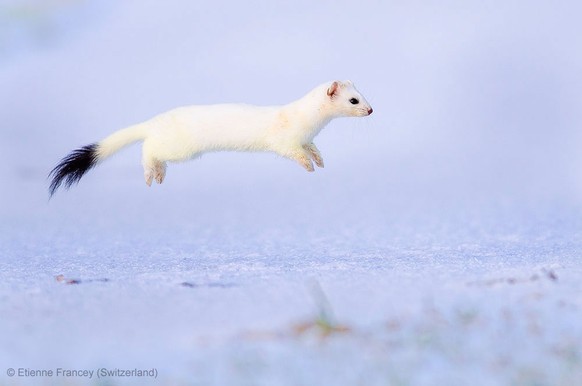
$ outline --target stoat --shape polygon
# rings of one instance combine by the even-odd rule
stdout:
[[[145,182],[150,187],[153,181],[163,183],[167,162],[179,162],[197,157],[206,152],[230,150],[237,151],[270,151],[297,162],[309,172],[314,171],[313,161],[319,168],[324,166],[321,154],[313,142],[314,137],[333,119],[339,117],[358,117],[371,115],[373,108],[356,89],[351,81],[334,81],[320,85],[298,100],[282,106],[258,106],[243,104],[198,105],[176,108],[142,123],[117,131],[101,141],[76,149],[66,156],[48,175],[52,179],[49,189],[51,197],[63,183],[67,188],[79,181],[87,171],[124,147],[143,140],[143,163]]]

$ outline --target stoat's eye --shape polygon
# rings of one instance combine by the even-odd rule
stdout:
[[[355,105],[359,103],[359,100],[355,98],[352,98],[349,100],[351,104]]]

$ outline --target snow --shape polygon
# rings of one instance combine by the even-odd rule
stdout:
[[[534,3],[442,5],[306,2],[260,4],[168,2],[103,2],[99,6],[78,2],[47,8],[34,18],[13,17],[0,30],[0,116],[0,171],[3,176],[0,212],[0,385],[56,384],[305,385],[576,385],[582,377],[582,198],[580,143],[581,53],[576,49],[579,32],[578,3]],[[260,104],[286,103],[325,80],[351,78],[375,109],[369,118],[335,120],[316,139],[327,166],[309,174],[293,163],[270,154],[212,153],[192,162],[169,166],[165,184],[147,188],[142,178],[139,146],[131,147],[90,172],[79,185],[48,200],[47,172],[70,150],[102,138],[114,130],[182,104],[241,101]],[[157,369],[157,378],[8,377],[7,369]]]

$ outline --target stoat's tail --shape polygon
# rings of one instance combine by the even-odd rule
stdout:
[[[107,158],[124,147],[141,140],[145,139],[147,132],[145,125],[140,124],[117,131],[100,142],[91,144],[80,148],[73,151],[63,158],[57,166],[50,173],[48,177],[52,179],[50,184],[49,191],[51,197],[62,184],[67,188],[78,182],[87,171],[103,160]]]

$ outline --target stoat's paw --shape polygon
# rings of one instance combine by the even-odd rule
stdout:
[[[145,181],[149,188],[151,186],[154,177],[153,172],[151,169],[149,169],[145,171],[144,174]]]
[[[315,169],[314,168],[312,161],[308,159],[306,159],[306,160],[302,162],[302,166],[309,172],[314,172]]]
[[[152,186],[151,185],[154,180],[159,184],[162,183],[165,177],[166,171],[166,163],[164,162],[155,161],[144,165],[144,175],[145,181],[148,186]]]
[[[292,159],[299,163],[302,167],[306,169],[307,171],[312,172],[314,171],[314,167],[312,162],[308,154],[303,152],[296,152],[298,153],[293,154]]]
[[[155,179],[158,184],[162,183],[165,177],[166,173],[166,163],[164,162],[158,162],[160,163],[156,163],[153,174]]]
[[[322,158],[320,157],[322,156],[314,156],[313,159],[316,165],[321,168],[324,168],[324,163]]]
[[[318,167],[323,168],[324,164],[323,159],[319,151],[316,146],[312,143],[310,144],[304,145],[304,147],[309,153],[311,157],[315,163]]]

